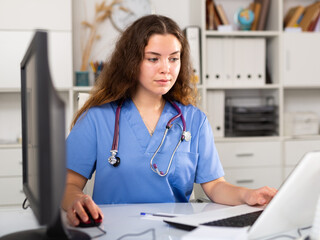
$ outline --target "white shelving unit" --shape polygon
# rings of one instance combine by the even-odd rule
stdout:
[[[0,48],[1,56],[0,63],[2,67],[0,73],[0,185],[0,190],[1,194],[0,203],[0,207],[17,206],[21,206],[25,196],[22,189],[22,160],[21,137],[21,111],[20,82],[20,63],[34,34],[34,29],[44,29],[48,31],[48,43],[50,73],[59,94],[66,104],[66,120],[69,126],[73,113],[73,78],[72,55],[72,0],[59,0],[55,1],[45,0],[41,1],[33,0],[26,1],[22,0],[14,0],[12,1],[2,1],[2,6],[0,9]]]
[[[320,135],[300,136],[285,135],[284,127],[286,123],[284,118],[285,112],[310,111],[315,112],[320,120],[320,70],[319,66],[320,46],[320,32],[304,33],[289,33],[284,31],[282,27],[285,14],[293,6],[302,5],[307,6],[316,1],[308,0],[271,0],[270,8],[265,31],[239,31],[234,21],[234,13],[240,8],[248,7],[253,0],[215,0],[215,4],[222,5],[233,28],[232,32],[221,32],[214,30],[206,30],[206,1],[202,0],[201,26],[202,30],[202,68],[203,78],[199,87],[202,97],[202,107],[207,114],[213,128],[216,143],[220,157],[225,169],[227,180],[235,184],[254,188],[266,185],[278,187],[305,153],[314,150],[320,150]],[[278,125],[277,133],[273,136],[237,137],[226,137],[224,133],[224,109],[227,97],[238,98],[255,98],[262,99],[267,96],[272,96],[278,109],[278,115],[277,119]],[[230,77],[229,85],[221,76],[214,75],[217,67],[225,68],[224,59],[217,63],[214,59],[216,53],[226,59],[232,50],[228,42],[246,38],[249,43],[253,39],[264,39],[266,43],[265,60],[271,77],[272,83],[257,85],[254,81],[250,85],[250,81],[236,82],[236,75]],[[244,57],[232,59],[234,65],[250,60]],[[219,44],[220,48],[213,44]]]

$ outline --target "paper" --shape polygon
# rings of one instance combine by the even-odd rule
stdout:
[[[183,237],[182,236],[182,240],[246,240],[247,238],[248,227],[239,228],[227,227],[218,227],[204,226],[200,226]]]

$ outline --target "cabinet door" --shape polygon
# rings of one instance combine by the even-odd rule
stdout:
[[[9,30],[19,30],[23,29],[27,30],[42,29],[57,30],[70,31],[72,28],[72,0],[54,0],[56,1],[48,0],[12,0],[6,1],[1,1],[0,14],[0,29]]]
[[[20,205],[22,204],[25,197],[25,196],[22,189],[22,177],[10,177],[4,178],[0,177],[0,193],[1,191],[0,205],[15,205],[19,204]]]
[[[284,63],[284,85],[298,85],[305,86],[315,84],[320,84],[320,70],[319,66],[320,52],[320,35],[318,34],[287,33],[283,35]]]
[[[1,68],[0,75],[0,88],[20,88],[20,64],[29,44],[32,37],[32,31],[0,31],[0,54],[1,52],[0,63]]]
[[[22,149],[20,148],[14,149],[16,148],[11,148],[13,149],[0,149],[0,167],[1,165],[0,172],[0,177],[7,176],[21,176],[22,174]]]
[[[33,31],[0,31],[0,51],[2,56],[6,56],[0,58],[0,65],[3,66],[0,72],[0,88],[20,88],[21,84],[20,83],[21,79],[20,74],[20,64],[25,54],[34,33]],[[48,41],[48,49],[50,73],[56,87],[60,88],[72,86],[72,34],[69,32],[55,32],[49,32]]]

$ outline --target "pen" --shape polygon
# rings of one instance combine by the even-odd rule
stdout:
[[[168,217],[170,218],[175,217],[177,216],[173,214],[163,213],[155,213],[141,212],[140,215],[145,216],[147,215],[161,217]]]

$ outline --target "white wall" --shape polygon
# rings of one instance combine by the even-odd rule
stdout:
[[[200,0],[150,0],[153,4],[155,13],[158,14],[165,15],[175,20],[182,29],[189,25],[200,25]],[[101,0],[73,0],[73,39],[74,61],[74,71],[80,70],[82,49],[84,45],[84,39],[88,31],[81,24],[82,21],[92,22],[95,10],[95,4],[103,2]],[[99,40],[95,42],[92,52],[90,61],[102,61],[106,59],[108,55],[112,52],[114,44],[119,34],[114,28],[109,20],[105,20],[99,27],[98,32],[101,36]],[[106,0],[107,5],[112,0]]]

